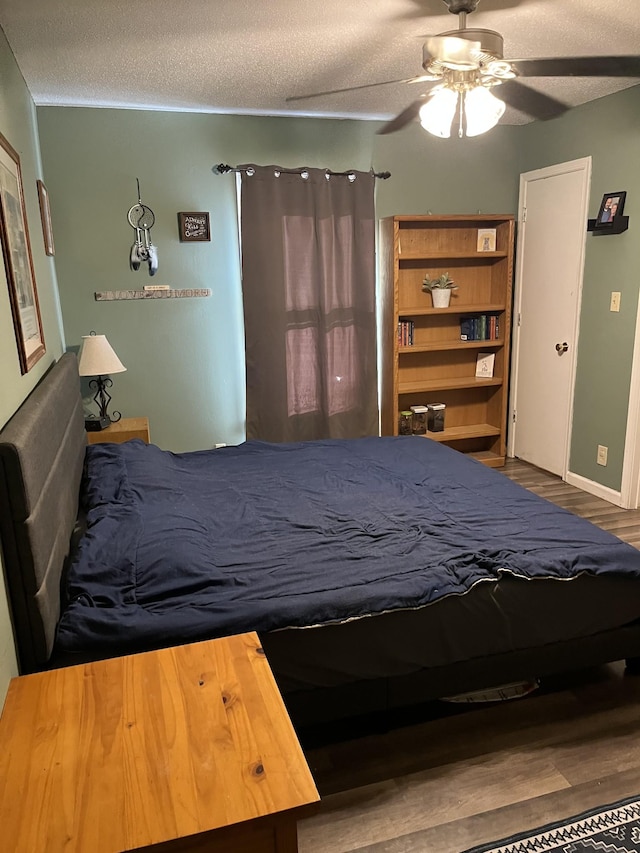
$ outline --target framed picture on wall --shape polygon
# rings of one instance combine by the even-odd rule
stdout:
[[[179,238],[181,242],[210,241],[210,224],[208,212],[178,212]]]
[[[0,244],[9,293],[21,372],[26,374],[46,352],[40,312],[27,221],[19,156],[4,136],[0,133]]]
[[[616,191],[618,192],[607,193],[603,196],[595,225],[598,229],[613,226],[616,216],[622,216],[626,197],[626,191]]]
[[[41,180],[37,180],[37,186],[40,209],[45,251],[48,256],[55,256],[55,249],[52,229],[50,209],[48,192],[44,184]]]

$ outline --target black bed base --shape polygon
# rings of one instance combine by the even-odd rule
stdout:
[[[525,649],[491,657],[465,661],[400,676],[285,692],[283,698],[295,726],[299,728],[334,722],[345,718],[375,714],[382,714],[446,697],[520,681],[537,679],[625,660],[629,673],[640,674],[640,622],[625,627],[578,640],[567,641],[535,649]],[[278,681],[278,661],[269,657],[267,640],[265,645],[275,677]]]
[[[618,661],[625,661],[628,674],[640,675],[640,621],[623,627],[584,638],[565,641],[540,647],[462,661],[444,666],[426,668],[407,674],[296,689],[287,689],[286,680],[279,672],[279,647],[272,645],[268,634],[261,634],[260,639],[294,725],[299,729],[324,725],[360,717],[388,714],[460,694],[497,687],[514,682],[530,681],[591,668]],[[76,655],[54,657],[46,668],[56,668],[90,662],[110,655]]]

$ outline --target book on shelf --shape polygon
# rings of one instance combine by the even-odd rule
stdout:
[[[460,339],[463,341],[469,341],[474,340],[473,333],[474,332],[473,325],[473,317],[469,316],[462,316],[460,319]]]
[[[498,340],[500,335],[500,327],[499,316],[496,314],[478,314],[476,315],[463,315],[460,319],[460,340],[465,341],[490,340]]]
[[[496,237],[497,229],[485,228],[487,229],[478,229],[477,242],[477,252],[496,252]]]
[[[491,353],[479,352],[477,356],[476,373],[476,378],[481,378],[486,379],[493,378],[495,359],[495,353]]]
[[[402,347],[408,346],[412,346],[414,342],[414,321],[409,319],[399,318],[398,325],[398,345]]]
[[[488,338],[491,340],[495,340],[499,337],[498,333],[499,329],[498,324],[498,319],[497,315],[489,315],[489,333]]]

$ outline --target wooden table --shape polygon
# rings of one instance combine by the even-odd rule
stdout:
[[[147,417],[138,417],[134,418],[124,418],[111,424],[103,430],[91,431],[87,431],[87,438],[88,444],[92,444],[105,442],[120,443],[137,438],[149,443],[150,439],[149,421]]]
[[[133,850],[234,853],[294,853],[297,849],[296,819],[301,808],[319,800],[318,793],[256,633],[251,633],[14,678],[10,684],[0,725],[0,831],[2,849],[16,853],[109,853]]]

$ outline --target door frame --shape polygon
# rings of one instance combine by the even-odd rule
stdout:
[[[640,504],[640,301],[639,299],[636,317],[635,335],[633,353],[626,429],[620,495],[620,500],[615,502],[623,508],[630,509],[637,509]]]
[[[548,178],[571,172],[583,172],[582,197],[583,217],[585,225],[580,252],[580,274],[578,279],[573,328],[573,345],[571,349],[570,378],[570,394],[569,409],[565,433],[562,439],[564,444],[562,480],[566,480],[569,470],[570,439],[572,432],[574,408],[574,396],[581,306],[583,286],[586,247],[588,210],[591,180],[592,158],[589,156],[520,174],[518,216],[519,233],[517,243],[514,284],[514,300],[512,342],[512,354],[509,401],[507,455],[513,458],[517,425],[514,414],[517,410],[517,379],[519,362],[520,336],[520,319],[523,289],[522,273],[526,234],[525,203],[525,194],[526,184],[530,181]]]

